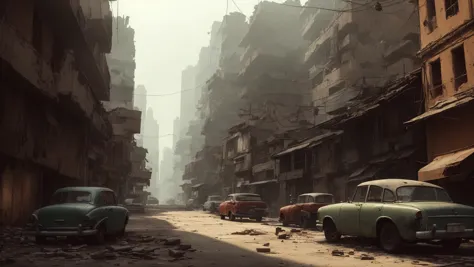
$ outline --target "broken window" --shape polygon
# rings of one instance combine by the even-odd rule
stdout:
[[[437,27],[436,18],[436,9],[435,0],[427,0],[426,2],[427,16],[426,20],[424,22],[424,26],[427,26],[430,32]]]
[[[454,84],[456,91],[463,84],[467,82],[467,73],[465,57],[464,47],[465,46],[461,45],[452,50],[451,52],[452,56],[452,61],[454,76]]]
[[[289,172],[291,169],[291,155],[289,154],[282,157],[281,158],[279,163],[280,167],[280,173],[282,173]]]
[[[459,11],[459,5],[458,0],[445,0],[445,6],[446,18],[448,18],[456,15]]]
[[[323,71],[320,71],[314,78],[313,77],[311,81],[312,85],[312,88],[314,88],[320,84],[323,80]]]
[[[432,98],[442,95],[443,93],[442,76],[440,59],[438,57],[438,59],[430,63],[431,79],[431,84],[430,93]]]

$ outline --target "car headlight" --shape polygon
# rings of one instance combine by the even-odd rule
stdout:
[[[28,220],[28,223],[27,224],[32,226],[37,224],[38,222],[38,218],[36,214],[32,214]]]
[[[91,217],[86,216],[84,220],[82,221],[81,226],[84,228],[91,228],[95,226],[97,222],[96,221],[96,220],[89,218]]]

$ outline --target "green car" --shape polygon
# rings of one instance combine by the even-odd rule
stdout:
[[[441,187],[428,183],[416,181],[399,179],[386,179],[360,183],[357,188],[350,202],[334,204],[323,207],[318,210],[318,228],[323,230],[327,242],[337,242],[344,235],[368,238],[376,238],[383,249],[388,252],[396,252],[405,243],[416,243],[420,242],[441,244],[445,248],[453,250],[458,249],[464,239],[474,239],[474,207],[454,203],[446,191]]]
[[[119,236],[124,234],[129,218],[128,212],[126,208],[118,206],[115,194],[111,189],[96,187],[68,187],[57,190],[52,197],[52,205],[46,206],[35,211],[32,215],[26,227],[26,234],[33,235],[36,237],[36,242],[41,243],[45,241],[47,237],[56,237],[60,236],[75,237],[83,237],[94,243],[103,244],[106,235]]]

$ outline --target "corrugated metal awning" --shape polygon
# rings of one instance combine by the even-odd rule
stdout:
[[[271,183],[276,183],[279,181],[275,179],[273,179],[271,180],[259,181],[248,184],[251,186],[256,185],[261,185]]]
[[[272,158],[276,158],[290,153],[296,151],[307,148],[307,147],[321,144],[323,139],[327,138],[334,135],[339,135],[343,133],[343,131],[337,131],[333,132],[330,132],[319,135],[308,139],[299,144],[289,148],[272,156]]]
[[[193,189],[197,189],[203,186],[205,184],[203,183],[198,183],[200,184],[196,184],[192,186]]]
[[[465,96],[461,98],[455,96],[437,104],[429,110],[422,114],[404,123],[407,124],[411,124],[428,118],[443,112],[466,104],[474,100],[474,97],[469,96]]]
[[[467,160],[471,156],[474,154],[474,148],[467,149],[448,154],[442,155],[437,157],[430,163],[418,171],[418,179],[421,181],[428,181],[440,179],[448,177],[447,171],[451,168],[459,166],[462,162]],[[474,165],[472,168],[474,169]]]

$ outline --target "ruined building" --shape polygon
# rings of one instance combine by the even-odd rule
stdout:
[[[112,79],[110,101],[104,102],[104,106],[109,112],[109,119],[113,127],[113,140],[109,142],[108,165],[113,175],[103,185],[115,190],[120,199],[137,196],[141,194],[142,188],[150,185],[150,171],[145,169],[144,165],[146,152],[143,148],[137,146],[134,135],[140,133],[142,121],[141,122],[142,112],[133,106],[135,85],[134,79],[135,75],[135,60],[134,29],[129,26],[129,21],[128,17],[118,17],[113,19],[113,42],[112,51],[107,58]]]
[[[459,1],[429,0],[418,0],[421,38],[421,49],[418,53],[422,60],[424,100],[424,105],[426,112],[412,119],[407,123],[411,128],[421,124],[426,127],[426,139],[428,164],[419,170],[417,179],[440,184],[448,190],[454,201],[474,206],[474,199],[467,188],[472,188],[473,184],[474,125],[472,121],[472,115],[474,111],[474,78],[472,53],[474,49],[473,41],[474,23],[472,0]]]
[[[81,185],[94,185],[97,180],[106,179],[108,174],[104,167],[108,140],[112,134],[112,128],[107,119],[107,114],[99,101],[109,101],[110,77],[105,54],[111,51],[112,19],[108,1],[88,1],[84,0],[58,1],[13,1],[5,0],[0,2],[0,88],[0,138],[0,225],[23,223],[30,215],[33,210],[47,203],[54,190],[64,186]]]
[[[158,194],[159,166],[160,160],[159,143],[160,139],[159,130],[159,125],[156,118],[155,118],[153,109],[150,107],[148,107],[146,112],[144,124],[144,132],[141,133],[140,137],[143,143],[143,147],[147,149],[148,152],[147,157],[147,165],[152,172],[151,182],[149,191],[155,196],[159,195]]]
[[[346,111],[347,104],[363,94],[370,94],[374,87],[382,87],[389,81],[404,76],[419,66],[415,54],[419,47],[419,30],[417,25],[416,6],[410,1],[400,1],[400,3],[381,3],[382,10],[378,11],[371,5],[361,5],[355,2],[338,0],[329,1],[315,0],[309,0],[301,13],[301,18],[304,23],[302,30],[303,37],[311,43],[307,48],[304,58],[304,64],[307,69],[310,82],[308,89],[312,91],[312,100],[317,112],[316,123],[323,121],[334,115]],[[344,10],[344,12],[335,12],[312,8],[312,6],[334,9]]]

